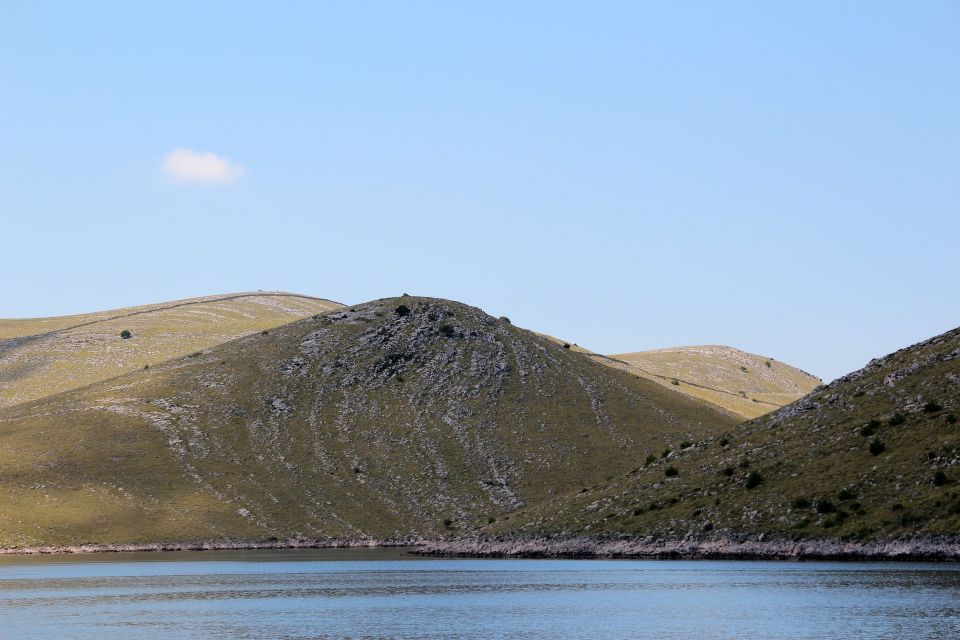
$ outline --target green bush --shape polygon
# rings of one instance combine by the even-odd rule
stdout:
[[[679,472],[677,468],[673,466],[668,466],[664,472],[666,477],[675,477],[679,475]]]
[[[681,385],[680,384],[679,380],[675,378],[671,380],[671,384],[677,386]]]
[[[681,450],[686,449],[692,446],[693,443],[692,443],[688,441],[682,441],[679,446]]]
[[[899,412],[895,412],[888,422],[890,426],[898,426],[904,424],[906,419],[904,415]]]
[[[655,462],[658,459],[652,454],[648,454],[646,457],[645,461],[645,465],[649,465]]]
[[[817,513],[824,514],[828,514],[832,513],[836,511],[836,507],[834,503],[828,500],[818,500],[815,505]]]
[[[748,490],[756,487],[760,485],[764,482],[764,477],[757,471],[755,470],[750,472],[747,477],[745,482],[745,486]]]
[[[884,442],[876,438],[874,438],[869,445],[869,449],[870,453],[874,456],[878,456],[886,450],[886,446]]]
[[[455,329],[451,324],[444,323],[439,326],[438,331],[441,335],[448,337],[453,337],[455,333]]]
[[[511,324],[511,321],[509,317],[505,316],[501,316],[499,319],[503,322],[507,324]]]
[[[945,419],[947,423],[950,424],[955,424],[957,421],[957,416],[953,413],[948,413]]]
[[[933,480],[933,484],[936,486],[942,486],[948,484],[950,480],[946,474],[943,470],[938,470],[934,473]]]
[[[873,436],[881,425],[880,420],[872,419],[867,423],[862,426],[859,431],[860,435],[867,437]]]
[[[848,488],[842,488],[838,493],[838,499],[842,501],[853,500],[856,496],[852,490]]]
[[[720,471],[721,475],[723,475],[727,477],[732,477],[734,473],[734,469],[730,466],[726,467]]]
[[[725,447],[729,445],[731,440],[727,437],[722,437],[719,441],[720,446]]]
[[[791,501],[790,507],[796,509],[809,509],[812,505],[809,499],[805,497],[798,497]]]
[[[128,339],[132,338],[132,334],[129,330],[125,329],[120,332],[120,337],[123,339]]]
[[[492,516],[488,516],[487,521],[488,524],[491,524],[495,522],[496,520],[496,518]]]
[[[671,449],[669,448],[667,448],[662,452],[661,457],[662,458],[666,458],[670,455],[671,451]]]
[[[924,404],[923,409],[926,413],[935,413],[941,411],[943,408],[943,406],[935,401],[929,401]]]
[[[408,306],[404,304],[399,304],[395,309],[396,315],[400,317],[404,317],[410,314],[412,310]]]
[[[453,523],[452,519],[446,517],[443,521],[443,526],[448,529],[450,529],[451,528]]]

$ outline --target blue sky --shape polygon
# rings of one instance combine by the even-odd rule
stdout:
[[[237,290],[282,289],[354,303],[404,292],[453,298],[606,353],[685,344],[726,343],[784,360],[829,380],[866,363],[868,359],[960,325],[960,2],[398,3],[88,3],[0,0],[0,317],[59,315]]]

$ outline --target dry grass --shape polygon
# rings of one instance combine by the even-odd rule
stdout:
[[[91,384],[220,344],[236,338],[340,307],[338,303],[294,294],[261,292],[207,297],[73,316],[32,319],[0,320],[0,408],[9,406]],[[131,339],[120,338],[123,330],[131,331]]]

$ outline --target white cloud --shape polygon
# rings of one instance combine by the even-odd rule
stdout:
[[[165,156],[163,164],[163,171],[172,179],[178,182],[207,183],[228,183],[240,177],[245,171],[244,167],[232,163],[228,160],[211,152],[199,152],[189,149],[179,148],[172,151]]]

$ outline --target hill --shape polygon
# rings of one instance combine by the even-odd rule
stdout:
[[[750,353],[726,346],[716,345],[677,347],[638,352],[610,355],[599,354],[583,347],[543,334],[548,338],[575,352],[581,353],[600,363],[658,383],[670,389],[711,404],[743,420],[759,417],[794,401],[815,389],[822,381],[806,372],[771,358]]]
[[[258,292],[213,296],[79,315],[50,318],[0,320],[0,408],[91,384],[200,350],[243,336],[343,306],[327,300],[280,292]],[[130,331],[130,339],[121,338],[121,331]]]
[[[0,546],[279,538],[384,537],[459,535],[561,495],[573,495],[637,470],[646,454],[732,428],[735,418],[650,381],[603,366],[535,334],[457,302],[404,296],[343,308],[259,332],[95,384],[0,410]],[[132,325],[129,316],[104,335]]]
[[[774,359],[719,345],[668,348],[609,356],[615,362],[625,363],[632,372],[665,385],[671,385],[683,393],[709,402],[748,419],[757,417],[797,400],[821,384],[821,380],[801,370]]]
[[[959,539],[960,525],[960,328],[879,359],[783,408],[727,432],[696,441],[649,459],[644,468],[589,488],[588,492],[562,494],[512,519],[508,527],[498,522],[483,533],[520,539],[541,536],[611,538],[681,541],[690,549],[705,541],[730,541],[752,536],[754,540],[836,540],[851,543],[887,542],[906,539]]]

